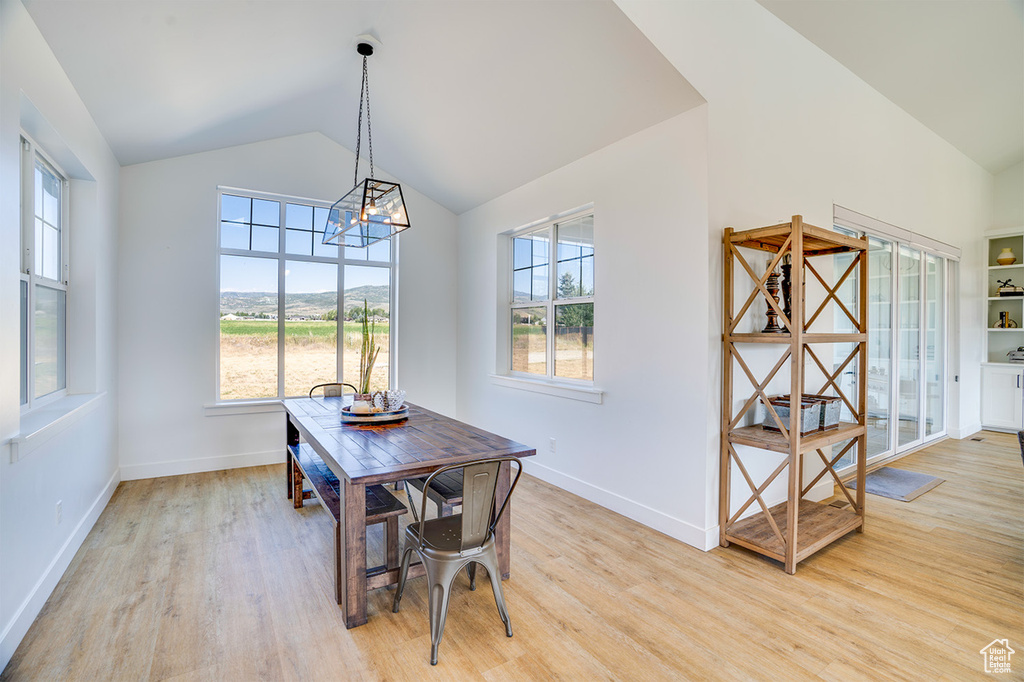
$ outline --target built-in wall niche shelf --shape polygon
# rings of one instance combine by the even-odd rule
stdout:
[[[999,265],[989,266],[990,271],[1002,271],[1019,270],[1024,271],[1024,264],[1013,264],[1011,265]]]
[[[989,363],[1008,364],[1007,353],[1024,345],[1024,296],[998,296],[1001,281],[1010,280],[1011,285],[1024,286],[1024,227],[1014,230],[991,234],[986,237],[986,311],[985,358]],[[1000,264],[998,260],[1008,248],[1018,260],[1011,264]],[[1016,328],[1001,328],[1000,323],[1001,313],[1017,324]],[[982,391],[986,390],[983,380]]]
[[[856,445],[858,453],[866,452],[867,372],[858,370],[852,387],[843,384],[842,373],[851,369],[856,358],[865,358],[868,329],[868,242],[804,223],[801,216],[793,216],[792,222],[744,231],[724,230],[724,296],[722,433],[720,459],[720,545],[738,545],[782,562],[787,573],[794,574],[798,563],[851,531],[864,529],[865,456],[856,457],[856,490],[841,482],[833,467]],[[768,403],[767,385],[788,373],[791,404],[800,405],[804,396],[829,394],[839,397],[853,416],[830,430],[800,434],[799,408],[787,420],[777,419],[778,432],[744,423],[758,402]],[[809,332],[809,327],[823,313],[844,282],[857,285],[856,306],[833,304],[833,329],[842,324],[848,330],[839,333]],[[833,480],[836,489],[850,504],[846,509],[804,499],[820,480]],[[763,496],[773,480],[789,480],[786,500],[769,507]],[[754,460],[763,461],[773,453],[784,457],[763,480],[752,478]],[[770,353],[769,345],[774,345],[781,357],[766,376],[751,359]],[[732,481],[743,477],[751,496],[736,506],[730,499]],[[737,395],[744,407],[734,400],[734,376],[746,375],[755,391],[750,395]],[[814,480],[804,480],[804,455],[823,465]],[[766,329],[777,319],[780,330],[759,331],[766,321],[752,310],[762,311],[766,304],[772,312]],[[778,284],[769,274],[782,269],[782,303],[768,296]],[[825,385],[811,382],[805,369],[813,363],[822,369]],[[837,370],[824,370],[839,347],[846,362],[839,361]],[[849,264],[835,267],[838,254],[850,254]],[[737,277],[742,284],[751,284],[752,292],[736,291]],[[754,256],[770,253],[767,270]],[[784,305],[786,288],[791,286],[791,306]],[[836,445],[835,451],[825,456],[825,447]]]

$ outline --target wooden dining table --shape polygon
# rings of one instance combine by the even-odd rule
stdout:
[[[367,623],[366,590],[397,584],[399,568],[392,566],[368,578],[366,564],[366,486],[423,477],[444,466],[471,462],[501,456],[527,457],[537,454],[535,449],[409,403],[409,414],[406,419],[392,423],[354,424],[341,422],[340,411],[351,397],[315,397],[283,400],[287,421],[287,446],[297,446],[303,439],[339,479],[339,548],[336,571],[339,602],[343,608],[347,629]],[[508,508],[494,530],[502,579],[510,577],[510,499]],[[511,465],[507,462],[500,467],[496,497],[498,505],[508,495]],[[409,578],[425,574],[421,563],[410,567]]]

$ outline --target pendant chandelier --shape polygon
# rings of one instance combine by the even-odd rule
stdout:
[[[357,142],[355,154],[355,169],[352,190],[332,205],[326,223],[323,244],[333,243],[349,247],[362,248],[397,234],[410,226],[400,184],[373,178],[374,172],[367,63],[367,57],[373,54],[373,46],[366,42],[360,42],[356,49],[362,57],[362,81],[357,129]],[[367,134],[369,151],[370,173],[365,179],[359,181],[359,165],[361,145],[362,119],[364,100],[366,108]]]

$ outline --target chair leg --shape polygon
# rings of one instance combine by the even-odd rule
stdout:
[[[483,553],[484,566],[489,576],[495,600],[500,617],[505,626],[507,636],[512,638],[513,634],[510,618],[506,607],[502,588],[497,555],[495,548],[492,544],[491,547]]]
[[[398,614],[400,607],[400,601],[402,597],[405,585],[412,552],[415,549],[411,546],[406,548],[403,554],[399,576],[399,579],[393,602],[393,612]]]
[[[428,581],[428,597],[431,638],[431,665],[437,665],[438,651],[439,645],[443,635],[452,583],[455,577],[461,570],[463,566],[450,564],[440,565],[425,563]]]
[[[477,562],[470,562],[467,568],[469,578],[470,582],[470,590],[475,592],[476,588],[476,576]]]

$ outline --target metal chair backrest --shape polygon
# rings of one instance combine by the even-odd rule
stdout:
[[[501,518],[522,473],[522,463],[515,457],[499,457],[470,463],[447,466],[433,472],[426,480],[424,490],[428,490],[433,478],[445,472],[455,469],[463,469],[463,484],[461,550],[464,551],[482,546],[493,533],[494,529]],[[501,465],[505,462],[516,463],[516,474],[500,507],[495,514],[496,488]],[[425,519],[428,497],[425,493],[422,500],[420,519]],[[426,543],[425,533],[420,533],[420,547]]]
[[[357,393],[356,389],[353,385],[346,383],[322,383],[324,384],[319,384],[310,389],[309,393],[309,397],[312,398],[314,393],[318,388],[322,388],[324,397],[339,397],[344,394],[343,387],[347,387],[351,389],[352,393]]]

